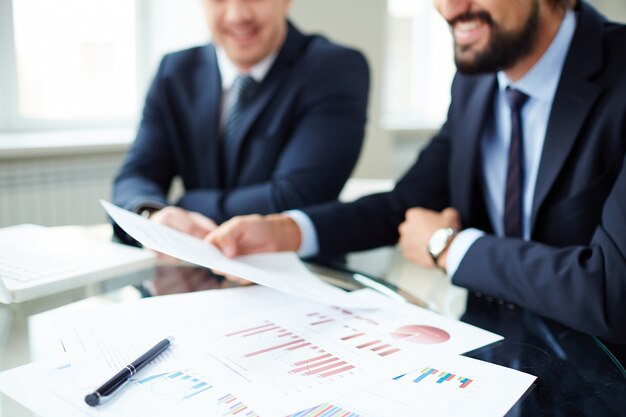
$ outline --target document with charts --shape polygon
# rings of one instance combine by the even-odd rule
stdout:
[[[304,417],[325,415],[359,417],[413,417],[417,416],[444,417],[470,416],[497,417],[505,415],[531,387],[537,377],[522,372],[485,362],[461,356],[454,356],[440,362],[427,366],[420,370],[400,376],[379,385],[362,390],[339,399],[296,413],[291,417]]]
[[[386,304],[379,310],[356,311],[304,301],[296,305],[261,311],[250,315],[195,328],[174,334],[181,346],[193,347],[196,353],[191,352],[184,356],[196,358],[195,362],[228,386],[235,387],[237,396],[262,415],[281,416],[366,388],[450,356],[469,351],[500,340],[500,336],[410,305],[384,300],[373,292],[362,290],[359,295],[367,294],[375,305]]]

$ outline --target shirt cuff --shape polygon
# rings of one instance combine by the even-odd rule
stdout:
[[[301,244],[297,254],[302,258],[310,258],[316,256],[319,252],[319,247],[317,233],[314,225],[310,217],[300,210],[290,210],[282,213],[291,218],[299,227],[301,235]]]
[[[464,230],[457,235],[452,242],[448,250],[446,270],[449,277],[452,277],[458,268],[465,255],[475,241],[484,236],[486,233],[477,229],[470,228]]]

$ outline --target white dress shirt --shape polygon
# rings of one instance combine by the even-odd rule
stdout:
[[[222,47],[217,46],[216,51],[217,61],[222,83],[222,110],[220,116],[220,131],[223,131],[229,109],[232,107],[232,96],[230,93],[235,79],[240,75],[249,75],[259,84],[263,81],[277,57],[277,52],[271,54],[255,65],[246,73],[241,72],[229,58]]]

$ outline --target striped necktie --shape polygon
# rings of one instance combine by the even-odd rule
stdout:
[[[506,93],[506,97],[511,109],[511,139],[509,151],[505,195],[504,224],[505,236],[522,238],[523,198],[524,150],[522,130],[521,110],[529,97],[520,91],[507,86]]]
[[[243,119],[244,111],[254,92],[256,84],[255,80],[249,75],[238,75],[234,82],[231,91],[231,99],[232,104],[228,112],[224,127],[222,149],[223,163],[226,173],[231,167],[228,166],[233,159],[236,148],[236,138],[241,128],[241,123]]]

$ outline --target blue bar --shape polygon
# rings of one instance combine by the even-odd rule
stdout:
[[[62,365],[58,367],[57,366],[57,370],[63,370],[71,367],[71,363],[67,363],[67,364]]]
[[[443,382],[452,374],[449,373],[447,373],[443,375],[437,382],[438,384],[439,382],[439,384]]]
[[[406,374],[403,374],[398,376],[394,378],[392,379],[394,380],[398,380],[404,377]]]
[[[183,398],[188,399],[198,394],[211,388],[212,388],[212,385],[201,390],[195,392]]]
[[[147,382],[151,381],[160,377],[167,374],[168,373],[163,373],[161,374],[153,375],[137,381],[139,384],[143,384]]]
[[[319,417],[330,417],[340,411],[341,411],[339,407],[335,406],[333,406],[333,407],[321,416]]]
[[[169,376],[169,378],[173,379],[181,375],[183,375],[183,373],[181,372],[177,372]]]
[[[196,382],[200,380],[197,378],[193,378],[191,382]]]
[[[426,372],[428,373],[424,373],[415,379],[413,380],[415,381],[412,382],[417,383],[424,379],[431,374],[429,373],[431,372]]]
[[[186,380],[192,377],[189,375],[184,375],[186,376],[182,377],[183,380]]]
[[[206,382],[202,382],[200,383],[195,385],[191,388],[197,389],[202,387],[208,384]]]

